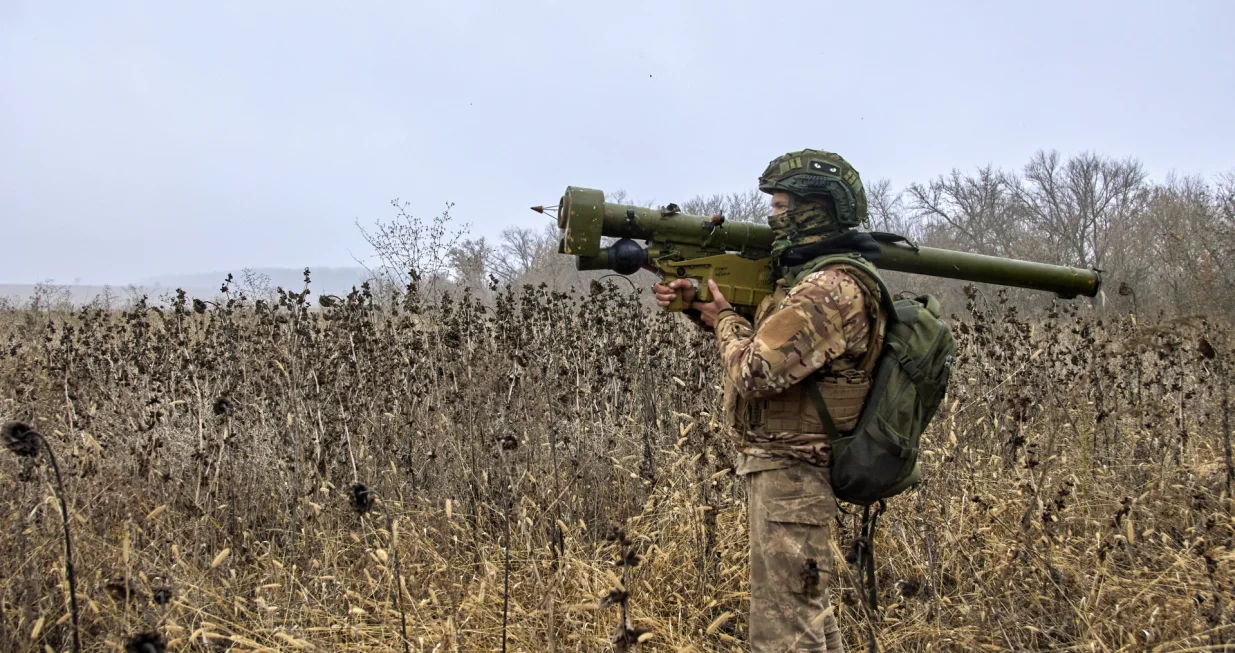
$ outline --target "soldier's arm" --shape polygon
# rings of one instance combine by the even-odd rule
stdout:
[[[836,268],[808,275],[783,299],[783,308],[770,318],[756,331],[747,319],[728,311],[722,314],[715,327],[725,372],[737,391],[745,398],[756,398],[776,394],[799,382],[847,350],[846,327],[865,317],[865,306],[861,289],[852,277]]]

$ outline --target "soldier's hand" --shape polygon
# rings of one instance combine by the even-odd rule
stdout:
[[[682,293],[683,307],[690,308],[696,294],[695,286],[687,279],[677,279],[667,285],[659,283],[653,285],[652,288],[657,300],[658,305],[662,307],[666,307],[672,302],[675,297],[675,291],[680,289]]]
[[[707,327],[714,327],[721,311],[727,308],[731,308],[731,305],[725,298],[714,281],[709,279],[708,284],[713,297],[713,301],[705,303],[701,302],[694,302],[689,306],[699,311],[701,320]]]

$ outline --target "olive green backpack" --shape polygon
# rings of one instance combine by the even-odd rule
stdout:
[[[877,270],[867,261],[857,254],[839,254],[815,259],[794,275],[798,279],[829,266],[842,263],[863,269],[878,284],[887,321],[883,349],[874,368],[871,388],[855,428],[844,434],[839,433],[815,384],[807,385],[832,447],[831,483],[837,499],[864,506],[896,495],[920,483],[921,475],[918,459],[920,438],[934,416],[946,390],[956,345],[950,326],[940,317],[940,305],[936,298],[927,294],[908,299],[894,300]]]

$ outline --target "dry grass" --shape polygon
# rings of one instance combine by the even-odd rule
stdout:
[[[84,651],[120,651],[137,632],[156,630],[183,651],[402,651],[400,604],[411,651],[607,651],[626,610],[642,650],[741,651],[745,630],[746,535],[743,485],[731,474],[732,451],[719,424],[714,344],[610,285],[582,298],[533,288],[504,292],[487,308],[471,298],[404,295],[392,304],[358,293],[320,312],[298,293],[261,307],[222,304],[52,316],[10,312],[0,317],[0,418],[33,424],[57,448],[71,509]],[[875,627],[884,650],[1202,651],[1235,649],[1235,533],[1228,473],[1229,419],[1220,364],[1233,358],[1226,330],[1198,319],[1144,326],[1124,316],[1099,320],[1072,306],[1022,319],[1010,305],[978,295],[958,317],[961,359],[946,406],[929,434],[924,486],[891,502],[876,541],[882,602]],[[68,651],[70,638],[59,517],[49,471],[31,459],[5,455],[0,465],[0,651]],[[836,589],[849,647],[859,650],[863,631],[850,589]],[[368,511],[355,510],[352,485],[360,481],[383,497]],[[846,548],[856,522],[844,516],[837,544]],[[619,526],[630,545],[608,536]]]

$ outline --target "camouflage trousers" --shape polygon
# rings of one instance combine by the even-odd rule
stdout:
[[[752,459],[750,464],[738,466],[748,480],[748,503],[751,563],[749,633],[750,650],[754,653],[779,653],[791,651],[845,651],[829,596],[833,567],[831,542],[838,506],[830,485],[829,470],[798,461]]]

